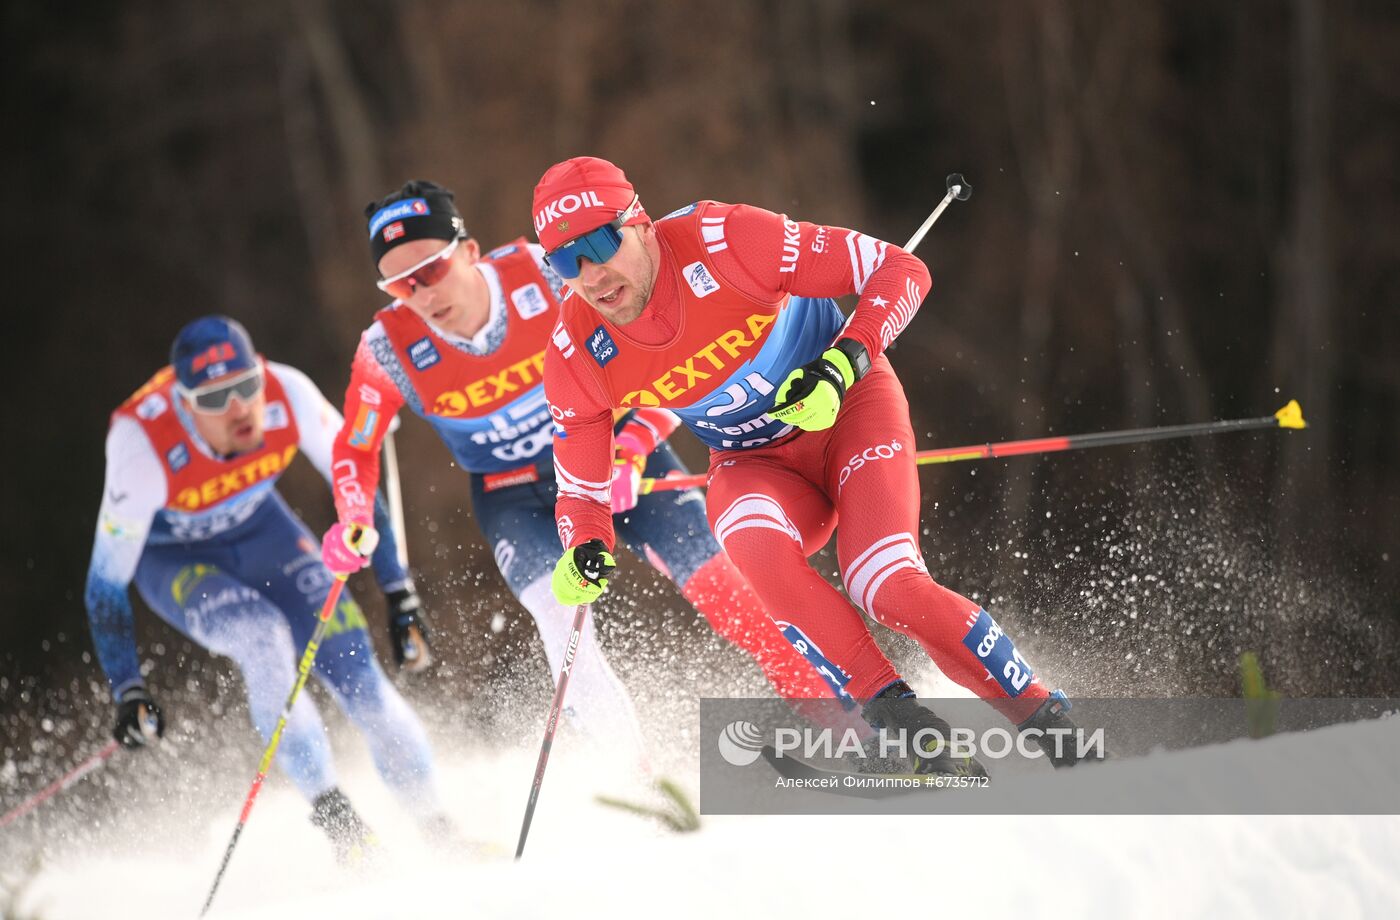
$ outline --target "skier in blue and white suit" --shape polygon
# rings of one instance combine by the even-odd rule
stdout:
[[[117,703],[115,738],[128,748],[139,748],[164,734],[165,715],[145,687],[139,666],[128,587],[132,580],[151,609],[172,627],[210,651],[233,659],[243,674],[252,722],[267,741],[297,677],[297,663],[316,626],[333,578],[320,560],[319,545],[273,487],[299,449],[330,482],[333,442],[343,420],[307,376],[294,368],[262,359],[240,323],[211,315],[188,324],[175,339],[170,363],[114,412],[106,446],[105,484],[85,597],[95,648]],[[422,724],[382,671],[374,655],[361,609],[346,591],[329,623],[313,671],[365,738],[381,776],[429,833],[440,837],[450,826],[439,806],[430,747]],[[351,858],[373,838],[338,786],[326,733],[312,699],[302,693],[296,703],[278,748],[277,763],[313,805],[312,822],[326,830],[342,859]],[[411,576],[398,562],[393,530],[376,495],[375,526],[382,538],[372,562],[389,604],[396,659],[423,635]]]

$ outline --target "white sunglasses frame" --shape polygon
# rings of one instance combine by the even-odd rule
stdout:
[[[197,399],[199,395],[233,387],[244,380],[259,377],[263,377],[263,387],[259,390],[260,394],[266,386],[266,381],[263,367],[260,361],[256,366],[232,378],[194,388],[187,388],[177,382],[176,389],[185,400],[192,411],[207,415],[220,415],[227,411],[232,399],[237,398],[242,402],[247,402],[235,394],[231,394],[221,409],[206,409],[200,406]]]
[[[435,261],[449,259],[454,254],[456,249],[464,238],[459,235],[441,250],[411,267],[391,277],[378,279],[375,284],[382,292],[389,293],[388,286],[394,283],[405,279]]]

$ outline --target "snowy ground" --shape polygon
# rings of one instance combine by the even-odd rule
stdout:
[[[1392,816],[984,817],[970,816],[714,817],[697,834],[677,836],[590,802],[601,780],[564,747],[551,764],[525,860],[456,861],[428,850],[366,765],[349,758],[344,785],[378,829],[387,849],[386,863],[375,876],[337,871],[321,836],[305,820],[306,807],[284,784],[274,783],[253,814],[210,917],[231,918],[570,917],[793,917],[880,914],[1007,916],[1400,917],[1400,818]],[[44,864],[12,916],[45,920],[196,917],[234,823],[238,803],[233,801],[198,826],[153,815],[118,815],[102,828],[102,845],[64,851]],[[1282,759],[1325,780],[1340,755],[1366,764],[1356,780],[1375,787],[1379,801],[1400,802],[1400,718],[1109,763],[1097,770],[1018,777],[1019,793],[1066,797],[1094,788],[1107,797],[1129,797],[1145,783],[1233,774],[1244,789],[1257,765]],[[512,851],[535,753],[522,750],[489,758],[449,757],[444,777],[453,811],[469,832]],[[1197,783],[1202,810],[1218,807],[1226,791],[1219,782]],[[30,822],[22,832],[42,836],[61,831]]]

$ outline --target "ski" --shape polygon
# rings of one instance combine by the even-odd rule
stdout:
[[[656,806],[614,797],[599,795],[594,800],[602,805],[630,813],[642,817],[656,820],[675,833],[686,833],[698,830],[701,825],[698,813],[683,790],[672,781],[663,778],[656,782],[655,787],[663,796],[670,807]]]

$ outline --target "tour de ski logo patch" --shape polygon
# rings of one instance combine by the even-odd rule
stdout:
[[[143,400],[136,408],[135,412],[138,417],[147,421],[153,420],[163,414],[168,409],[168,403],[164,396],[159,393],[152,393]]]
[[[533,282],[511,292],[510,298],[517,312],[523,319],[528,320],[547,312],[549,304],[539,284]]]
[[[686,266],[682,271],[687,282],[696,296],[702,298],[721,289],[720,286],[713,278],[703,262],[697,261]]]
[[[288,427],[290,419],[286,404],[280,401],[267,403],[264,412],[264,429],[270,431],[284,429]]]

